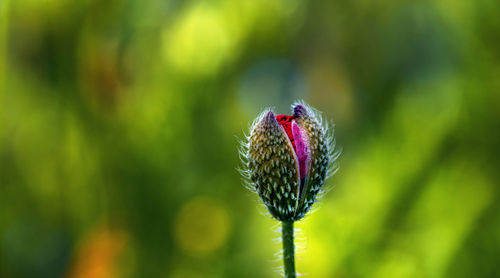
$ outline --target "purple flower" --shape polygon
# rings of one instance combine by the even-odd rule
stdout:
[[[334,147],[333,136],[329,135],[328,125],[322,125],[320,114],[315,110],[302,103],[293,104],[293,115],[276,115],[270,110],[265,111],[252,123],[251,132],[243,146],[241,153],[246,165],[245,173],[250,188],[257,193],[273,217],[281,221],[297,221],[305,216],[317,199],[327,177],[335,171],[334,162],[339,153],[333,153]]]

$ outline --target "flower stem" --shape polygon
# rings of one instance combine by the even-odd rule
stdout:
[[[296,278],[295,267],[294,243],[294,221],[282,221],[282,232],[283,252],[284,268],[285,278]]]

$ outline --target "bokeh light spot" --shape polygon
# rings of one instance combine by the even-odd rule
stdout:
[[[178,215],[175,227],[175,236],[178,243],[186,253],[196,256],[204,256],[214,251],[225,243],[227,239],[230,228],[230,220],[227,211],[219,201],[208,197],[197,197],[184,205],[181,209]]]
[[[97,225],[89,234],[84,237],[76,253],[73,264],[67,277],[72,278],[109,278],[118,276],[117,272],[118,270],[117,265],[121,254],[128,240],[128,236],[125,231],[115,227],[110,227],[106,225]]]
[[[212,73],[217,70],[221,64],[226,61],[233,51],[233,42],[230,37],[228,28],[220,14],[210,7],[206,5],[199,5],[188,12],[182,20],[171,29],[166,30],[164,34],[163,39],[166,60],[176,69],[186,73],[204,75]]]

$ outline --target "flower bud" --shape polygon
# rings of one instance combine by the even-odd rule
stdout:
[[[246,173],[249,179],[249,185],[259,196],[272,216],[281,221],[297,221],[304,217],[316,200],[332,167],[334,161],[338,155],[333,153],[333,139],[328,134],[328,126],[322,126],[319,113],[304,104],[295,104],[293,108],[293,115],[276,115],[270,110],[264,112],[254,121],[247,142],[243,145],[242,156],[246,161]]]

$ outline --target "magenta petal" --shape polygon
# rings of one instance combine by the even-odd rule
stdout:
[[[307,175],[309,170],[309,166],[310,152],[308,147],[307,138],[305,134],[297,124],[292,120],[292,132],[296,147],[296,154],[299,164],[300,179],[303,179]]]

